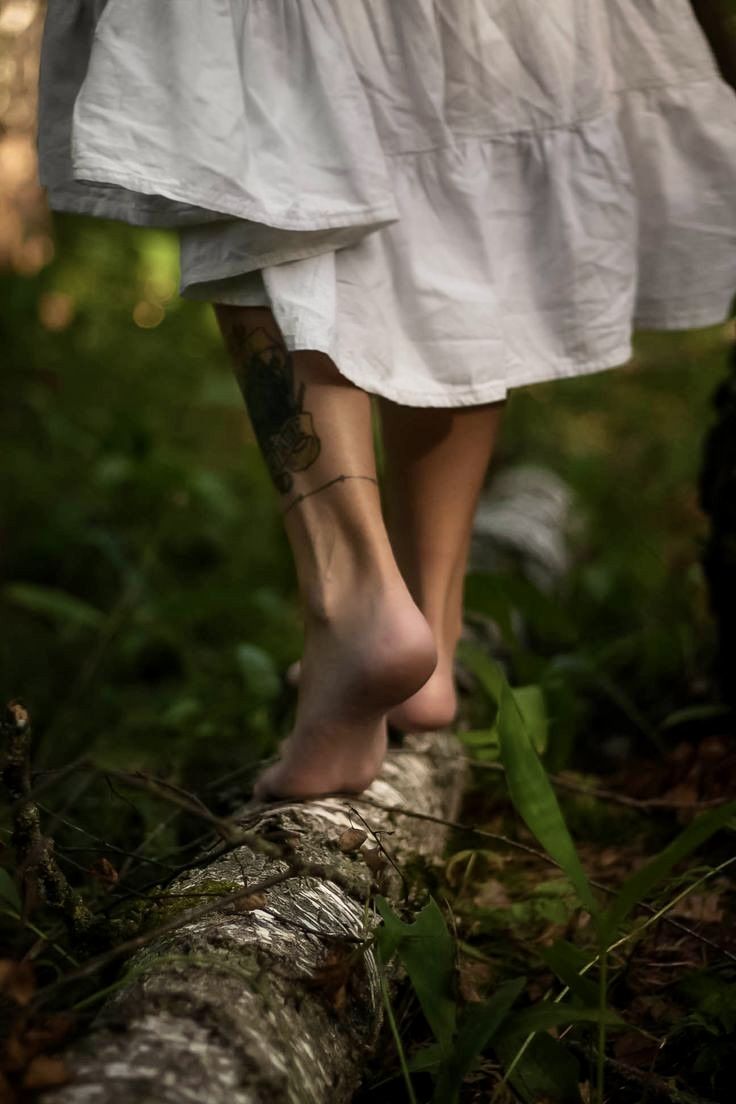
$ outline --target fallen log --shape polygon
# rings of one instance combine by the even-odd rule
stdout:
[[[249,845],[239,846],[210,865],[187,874],[171,885],[159,919],[167,930],[126,962],[124,985],[105,1004],[86,1035],[67,1056],[72,1082],[40,1098],[50,1104],[316,1104],[350,1101],[377,1037],[382,1018],[382,999],[376,960],[366,940],[377,920],[367,905],[378,880],[388,899],[400,900],[406,889],[405,869],[419,856],[431,861],[442,854],[446,833],[444,826],[400,812],[412,809],[440,818],[455,819],[465,779],[464,759],[456,739],[448,734],[407,737],[403,746],[391,751],[380,777],[361,797],[324,799],[248,809],[237,819],[264,839],[285,841],[302,872],[278,881],[288,868],[288,857],[272,857]],[[192,910],[193,894],[223,892],[223,908]],[[275,879],[270,889],[243,896],[243,889]],[[176,908],[188,912],[185,923],[171,930]]]

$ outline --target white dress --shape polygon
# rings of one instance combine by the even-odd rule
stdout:
[[[107,0],[49,0],[41,67],[39,137],[40,170],[53,208],[179,229],[182,295],[231,304],[271,304],[289,347],[325,350],[345,376],[366,390],[407,405],[448,407],[497,401],[516,386],[618,366],[629,358],[632,328],[681,329],[723,322],[736,289],[736,95],[723,80],[687,0]]]

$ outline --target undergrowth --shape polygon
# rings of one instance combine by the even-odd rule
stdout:
[[[685,335],[640,335],[630,368],[513,393],[495,467],[530,461],[553,469],[573,491],[577,514],[570,570],[556,588],[543,592],[514,566],[467,578],[462,727],[473,781],[446,857],[423,875],[425,904],[404,916],[382,901],[378,953],[402,960],[409,980],[387,1011],[384,1046],[369,1070],[360,1100],[475,1101],[726,1101],[733,1076],[736,1015],[732,798],[736,773],[732,719],[711,682],[714,636],[699,557],[706,529],[694,491],[712,392],[724,371],[728,333],[718,328]],[[2,699],[21,698],[34,719],[33,786],[59,865],[92,914],[114,920],[121,941],[162,913],[160,887],[196,856],[211,829],[192,795],[214,816],[227,815],[246,794],[256,766],[288,730],[295,702],[282,673],[301,651],[301,629],[290,562],[274,498],[208,309],[176,299],[175,246],[170,236],[58,218],[57,260],[32,279],[3,278],[2,478]],[[93,929],[76,942],[51,908],[23,895],[11,848],[6,844],[0,878],[5,996],[17,1002],[52,985],[99,951]],[[42,1047],[53,1053],[74,1026],[81,1030],[120,971],[117,963],[57,991]],[[1,828],[8,841],[13,817],[5,810]]]

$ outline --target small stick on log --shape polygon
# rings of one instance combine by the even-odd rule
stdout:
[[[67,1056],[73,1082],[41,1098],[49,1104],[137,1104],[141,1101],[169,1104],[347,1104],[359,1083],[368,1054],[375,1045],[383,1012],[376,961],[367,943],[376,920],[366,905],[377,884],[389,898],[402,899],[407,860],[418,855],[430,861],[443,853],[447,830],[444,825],[403,817],[357,798],[332,798],[244,810],[242,821],[267,839],[287,842],[284,858],[276,858],[246,844],[174,882],[160,916],[165,931],[127,962],[125,981],[99,1013],[88,1036]],[[390,754],[381,775],[365,794],[383,806],[418,807],[445,820],[457,817],[466,773],[464,757],[454,736],[409,736],[400,754]],[[196,893],[221,887],[225,899],[220,909],[192,910]],[[267,891],[232,902],[239,889],[276,878]],[[280,882],[277,877],[290,866],[289,847],[297,872]],[[175,910],[182,909],[182,924],[171,930]],[[302,873],[323,870],[323,878]]]

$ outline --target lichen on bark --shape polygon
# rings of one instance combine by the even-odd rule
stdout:
[[[68,1055],[74,1081],[41,1099],[56,1104],[275,1104],[337,1104],[350,1101],[381,1026],[382,1006],[377,966],[368,939],[377,920],[367,905],[378,876],[387,897],[404,898],[407,887],[401,875],[418,858],[429,861],[442,854],[446,836],[443,826],[386,809],[414,809],[439,818],[455,819],[465,777],[464,757],[454,736],[434,734],[407,738],[405,745],[390,754],[381,776],[361,798],[336,798],[243,810],[242,823],[269,836],[287,837],[307,873],[276,883],[263,896],[232,903],[233,887],[250,886],[286,869],[285,861],[244,845],[172,883],[158,917],[187,913],[186,895],[223,891],[223,907],[166,932],[127,962],[122,983],[97,1016],[90,1032]],[[368,828],[368,846],[379,841],[392,859],[378,875],[359,851],[342,850],[339,840],[347,828]]]

